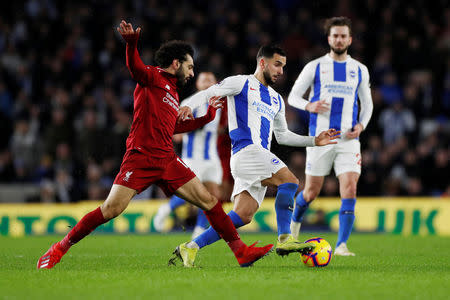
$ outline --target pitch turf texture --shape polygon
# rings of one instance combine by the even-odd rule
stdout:
[[[0,237],[0,299],[7,299],[227,299],[421,299],[450,299],[450,238],[435,237],[407,237],[390,235],[362,234],[352,234],[349,248],[357,253],[357,257],[334,257],[327,268],[309,268],[303,265],[296,253],[283,258],[273,252],[250,268],[240,268],[226,244],[221,241],[200,251],[198,257],[198,268],[186,269],[180,265],[168,267],[167,263],[175,246],[189,238],[188,234],[155,235],[141,236],[122,236],[92,235],[73,247],[53,270],[36,270],[36,261],[59,236],[16,238]],[[243,234],[242,239],[249,244],[259,239],[264,243],[275,242],[274,234]],[[336,234],[319,234],[333,245],[336,240]],[[301,239],[307,239],[318,234],[309,233],[302,235]]]

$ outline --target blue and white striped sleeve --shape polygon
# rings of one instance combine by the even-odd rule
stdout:
[[[310,102],[302,97],[307,90],[312,84],[314,81],[316,61],[312,61],[305,66],[295,82],[290,93],[288,97],[288,101],[289,105],[302,110],[306,110],[306,105]]]
[[[304,136],[296,134],[290,131],[287,124],[285,114],[285,105],[281,105],[280,111],[276,115],[274,119],[273,131],[276,139],[279,144],[292,146],[303,147],[310,147],[315,146],[315,136]],[[281,99],[281,103],[283,103],[283,99]]]
[[[372,115],[373,109],[373,105],[370,86],[370,78],[368,70],[366,66],[361,65],[361,82],[358,88],[358,97],[361,103],[361,107],[359,121],[363,126],[364,130],[366,128],[369,122]]]

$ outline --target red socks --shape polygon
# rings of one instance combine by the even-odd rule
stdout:
[[[229,216],[225,213],[220,202],[218,202],[212,209],[208,211],[204,211],[206,216],[208,220],[211,225],[221,238],[225,240],[233,252],[235,252],[241,247],[245,244],[241,240],[239,235]]]
[[[211,210],[204,212],[211,225],[221,237],[221,238],[225,240],[233,252],[235,252],[240,248],[245,245],[241,240],[229,216],[224,211],[219,201]],[[103,216],[103,215],[99,206],[98,208],[85,215],[59,243],[59,247],[62,252],[66,253],[72,245],[76,243],[89,234],[99,226],[107,221]]]
[[[59,243],[60,248],[64,253],[68,251],[71,246],[76,243],[89,234],[99,226],[108,220],[105,220],[101,211],[100,206],[98,208],[85,215]]]

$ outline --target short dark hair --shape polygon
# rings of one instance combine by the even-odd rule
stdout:
[[[163,68],[168,68],[174,59],[178,59],[182,63],[187,59],[186,55],[193,57],[194,53],[194,49],[189,43],[182,41],[177,40],[173,40],[162,44],[155,54],[155,60],[158,65]]]
[[[271,58],[275,55],[273,54],[278,54],[282,56],[286,56],[286,54],[284,50],[278,46],[274,45],[264,45],[266,46],[262,46],[259,50],[256,57],[257,60],[262,57]]]
[[[352,36],[352,23],[350,19],[346,17],[342,16],[338,17],[333,17],[326,20],[324,25],[324,29],[327,36],[331,35],[330,34],[331,28],[335,26],[347,26],[349,29],[349,35]]]

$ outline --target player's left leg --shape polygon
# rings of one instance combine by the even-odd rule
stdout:
[[[299,181],[291,171],[286,167],[283,167],[270,177],[262,181],[262,186],[268,186],[270,185],[279,187],[278,189],[275,201],[275,207],[278,230],[278,241],[276,249],[277,254],[282,255],[286,255],[293,252],[308,252],[312,250],[314,246],[313,245],[301,243],[292,236],[290,228],[294,204],[294,197],[298,187]]]
[[[340,186],[340,193],[342,202],[339,214],[339,225],[338,238],[335,251],[336,255],[350,256],[354,256],[355,254],[349,251],[346,244],[348,240],[352,230],[355,218],[354,212],[355,208],[357,189],[357,184],[360,174],[356,172],[348,172],[340,174],[338,177]]]
[[[349,251],[347,247],[347,240],[348,240],[352,230],[355,218],[355,207],[357,191],[357,184],[361,171],[361,159],[360,144],[359,140],[353,139],[338,144],[336,157],[334,161],[334,170],[339,181],[341,200],[342,201],[339,216],[339,223],[338,240],[336,246],[335,255],[354,256],[355,254]]]

